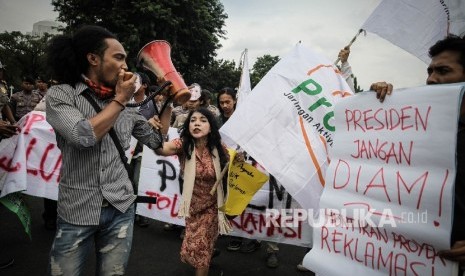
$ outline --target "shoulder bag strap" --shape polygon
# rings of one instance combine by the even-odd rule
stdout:
[[[121,159],[126,170],[127,170],[128,176],[132,175],[130,174],[131,170],[129,164],[127,163],[128,159],[125,154],[124,150],[121,144],[113,127],[109,130],[109,134],[113,141],[119,153]],[[98,104],[96,102],[91,96],[89,93],[84,92],[82,94],[89,102],[93,107],[97,113],[101,112],[102,110]],[[137,199],[136,198],[136,202],[141,203],[156,203],[156,197],[141,196],[137,195]],[[137,194],[137,191],[136,187],[131,178],[129,178],[133,186],[133,188],[136,193]]]

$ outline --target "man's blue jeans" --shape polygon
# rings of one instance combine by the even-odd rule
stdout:
[[[96,265],[96,275],[124,275],[128,260],[132,244],[134,216],[135,213],[133,204],[125,213],[122,213],[110,205],[102,208],[99,225],[95,226],[84,226],[69,224],[58,217],[56,235],[52,246],[48,268],[48,275],[84,275],[85,271],[85,262],[94,244],[97,258]]]

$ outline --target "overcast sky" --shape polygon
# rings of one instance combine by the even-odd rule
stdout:
[[[218,52],[218,58],[233,60],[238,64],[241,53],[244,49],[248,48],[250,68],[257,58],[266,54],[282,56],[289,52],[298,41],[302,41],[305,46],[323,54],[332,60],[336,60],[339,50],[348,44],[377,5],[380,0],[260,0],[221,0],[228,15],[226,22],[226,39],[220,41],[223,46]],[[366,36],[360,35],[351,48],[351,54],[349,59],[354,73],[358,78],[362,88],[367,89],[371,82],[383,80],[392,82],[397,88],[417,86],[425,83],[427,65],[415,57],[374,34],[368,32]],[[57,15],[53,10],[50,0],[0,0],[0,31],[14,31],[31,32],[33,23],[43,20],[55,19]]]

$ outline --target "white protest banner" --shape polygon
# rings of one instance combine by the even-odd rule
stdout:
[[[50,125],[45,120],[45,112],[34,111],[29,113],[18,122],[21,129],[20,133],[11,138],[2,140],[0,148],[2,148],[0,155],[0,173],[6,173],[0,187],[2,187],[1,197],[14,192],[22,191],[27,194],[56,200],[58,195],[58,188],[59,176],[62,159],[61,153],[57,146],[54,131]]]
[[[431,60],[428,55],[428,49],[439,40],[444,38],[449,33],[461,36],[465,35],[465,2],[461,0],[383,0],[377,7],[363,25],[362,29],[376,34],[417,57],[424,62],[428,64]]]
[[[297,245],[307,247],[311,245],[311,228],[304,213],[296,211],[301,208],[285,190],[283,186],[277,183],[271,176],[269,181],[255,195],[243,214],[231,221],[234,230],[230,235]],[[155,155],[151,150],[144,147],[138,193],[140,195],[157,197],[157,204],[137,204],[137,213],[144,216],[169,223],[184,225],[184,220],[177,217],[181,196],[181,183],[179,163],[177,156],[164,157]]]
[[[231,221],[234,231],[229,235],[254,239],[270,241],[308,247],[312,247],[312,229],[308,222],[307,213],[292,197],[285,189],[273,176],[269,175],[270,179],[255,195],[244,212],[233,220]]]
[[[333,107],[336,102],[343,97],[352,94],[351,90],[340,73],[330,60],[321,56],[306,48],[299,42],[289,54],[281,59],[265,76],[249,95],[246,101],[239,105],[232,116],[220,130],[221,134],[228,137],[239,145],[279,181],[299,204],[306,209],[318,209],[319,198],[324,184],[324,174],[328,164],[327,147],[332,146],[334,128]]]
[[[21,129],[20,133],[8,139],[4,139],[0,144],[0,183],[1,197],[14,192],[23,191],[25,194],[57,200],[59,177],[62,159],[61,152],[57,146],[54,130],[46,121],[46,113],[38,111],[33,111],[24,116],[18,123]],[[132,137],[129,148],[125,152],[129,161],[132,157],[137,140]]]
[[[464,88],[458,85],[432,85],[396,91],[381,104],[372,93],[368,92],[344,99],[335,106],[336,134],[331,162],[326,175],[326,185],[319,205],[324,211],[314,226],[314,247],[304,259],[304,265],[316,273],[327,276],[348,274],[359,275],[453,275],[456,265],[437,256],[439,250],[449,249],[452,223],[455,170],[455,156],[459,106]]]
[[[56,200],[58,195],[59,174],[61,166],[61,151],[57,148],[54,131],[45,119],[45,113],[35,111],[30,113],[19,122],[22,132],[11,138],[2,140],[0,144],[0,187],[2,191],[1,198],[8,194],[20,191],[29,195]],[[272,178],[270,182],[265,184],[262,190],[258,191],[245,213],[235,219],[233,223],[235,231],[232,235],[257,238],[279,242],[304,246],[309,246],[311,242],[311,229],[302,213],[294,210],[300,208],[283,187]],[[180,173],[179,163],[176,156],[164,157],[155,155],[150,149],[145,148],[143,153],[139,189],[139,194],[146,196],[158,196],[157,204],[138,204],[137,212],[142,215],[162,221],[183,225],[184,221],[177,218],[177,213],[180,196]],[[135,143],[131,142],[130,148],[126,151],[126,155],[132,155]],[[170,129],[169,137],[173,138],[177,137],[176,129]],[[268,217],[266,209],[274,210]],[[283,219],[287,223],[280,223]]]
[[[136,213],[150,218],[179,225],[184,225],[184,220],[177,217],[177,213],[181,198],[182,180],[180,173],[180,164],[177,155],[169,156],[162,156],[156,155],[149,147],[144,146],[138,186],[138,195],[158,198],[156,204],[146,203],[148,204],[137,204],[137,208]],[[168,136],[172,139],[180,137],[179,136],[176,128],[169,128]]]

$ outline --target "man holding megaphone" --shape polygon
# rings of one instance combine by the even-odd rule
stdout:
[[[127,72],[126,53],[123,47],[114,35],[104,28],[93,26],[84,26],[75,32],[72,36],[62,35],[53,38],[48,49],[48,62],[60,85],[52,86],[48,92],[46,104],[47,120],[55,131],[58,145],[62,153],[61,179],[59,185],[57,230],[51,251],[48,273],[54,275],[59,272],[63,275],[83,275],[85,268],[84,262],[95,240],[98,275],[123,275],[125,271],[132,243],[135,195],[128,174],[124,152],[129,146],[131,135],[152,149],[156,149],[162,146],[162,136],[151,127],[137,109],[125,107],[134,94],[136,76]]]

